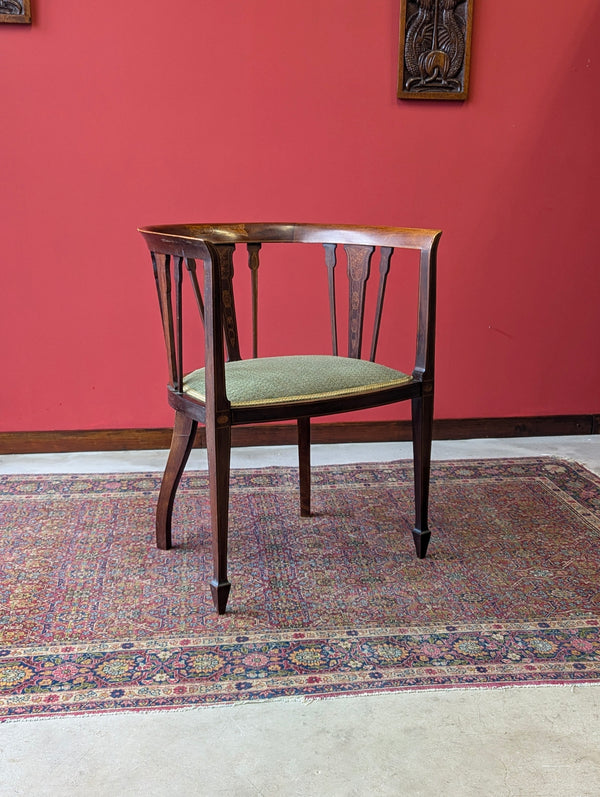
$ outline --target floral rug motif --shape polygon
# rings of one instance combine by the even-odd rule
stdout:
[[[416,560],[412,538],[412,466],[409,462],[313,467],[313,518],[300,518],[296,470],[284,468],[232,471],[230,518],[230,578],[233,585],[226,616],[215,615],[207,582],[212,574],[206,473],[184,474],[174,510],[174,549],[165,553],[154,548],[154,514],[161,475],[0,476],[0,601],[0,720],[65,714],[160,709],[284,697],[315,697],[409,689],[600,681],[600,479],[577,464],[547,458],[433,463],[430,514],[432,534],[427,560]]]

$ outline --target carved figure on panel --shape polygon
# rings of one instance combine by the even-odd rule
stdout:
[[[0,22],[18,22],[31,23],[30,4],[30,0],[0,0]]]
[[[18,0],[0,0],[0,13],[13,14],[23,14],[24,9],[22,3]]]
[[[399,97],[419,96],[426,98],[464,99],[467,93],[472,9],[473,0],[402,0],[401,23],[401,43],[399,86]]]

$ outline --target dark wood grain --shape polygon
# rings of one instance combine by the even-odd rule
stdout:
[[[349,294],[348,357],[360,359],[362,347],[363,326],[365,302],[366,285],[370,275],[370,264],[375,247],[355,245],[345,245],[347,259]]]
[[[389,247],[381,247],[381,256],[379,270],[379,280],[373,332],[369,360],[375,361],[378,340],[379,336],[387,278],[389,272],[391,257],[393,249]]]
[[[235,249],[234,245],[221,245],[216,250],[220,272],[221,309],[223,318],[223,326],[229,361],[241,360],[240,354],[234,291],[234,272],[233,255]]]
[[[337,309],[335,285],[335,270],[337,262],[336,252],[337,248],[336,244],[324,244],[325,254],[325,260],[328,277],[328,292],[332,348],[332,355],[338,356],[337,317]]]
[[[176,413],[170,451],[163,478],[157,506],[156,525],[156,540],[158,549],[167,550],[171,548],[171,541],[172,513],[176,491],[193,445],[198,423],[183,413]]]
[[[311,434],[310,418],[298,418],[297,424],[298,428],[299,479],[300,491],[300,514],[304,517],[310,516],[311,512],[311,489],[310,456]]]
[[[167,355],[168,369],[170,382],[174,385],[177,380],[177,362],[173,313],[173,306],[171,290],[171,259],[169,255],[151,252],[155,283],[157,288],[164,339]]]
[[[204,304],[200,284],[198,279],[196,262],[194,258],[186,258],[186,266],[189,273],[196,304],[201,321],[204,323]]]
[[[252,358],[258,357],[258,293],[259,281],[258,283],[260,261],[259,256],[261,245],[260,243],[250,243],[247,245],[248,253],[248,265],[251,271],[252,314]]]

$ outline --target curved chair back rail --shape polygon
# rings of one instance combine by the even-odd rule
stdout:
[[[217,611],[224,613],[230,588],[226,573],[229,459],[232,425],[290,419],[297,420],[300,463],[300,515],[310,515],[310,418],[412,399],[415,466],[415,526],[413,534],[418,556],[425,556],[430,534],[427,523],[428,492],[433,411],[436,285],[436,254],[441,231],[423,229],[282,223],[169,225],[139,228],[151,252],[169,368],[169,402],[176,411],[173,440],[160,494],[157,515],[157,543],[162,549],[171,547],[171,516],[176,490],[192,446],[198,422],[205,424],[209,462],[214,571],[211,587]],[[268,244],[322,244],[328,289],[332,355],[287,355],[276,357],[258,357],[258,294],[261,248]],[[391,259],[396,249],[419,250],[418,309],[415,353],[412,373],[404,373],[375,361]],[[251,279],[252,330],[252,359],[242,359],[236,312],[234,284],[234,253],[238,245],[246,247]],[[191,289],[204,326],[205,364],[188,372],[184,367],[184,285]],[[340,354],[336,279],[343,261],[348,284],[347,351]],[[363,359],[366,284],[374,275],[377,291],[368,356]]]
[[[180,247],[198,247],[197,253],[203,244],[244,243],[326,243],[400,247],[416,249],[432,248],[441,235],[440,231],[427,229],[345,225],[326,225],[295,223],[242,223],[238,224],[186,224],[139,227],[151,250],[186,256],[196,256]]]

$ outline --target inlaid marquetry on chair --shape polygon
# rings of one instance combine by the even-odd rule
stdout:
[[[229,483],[232,426],[295,419],[298,431],[300,515],[310,516],[310,418],[412,400],[415,504],[414,541],[418,558],[424,558],[429,544],[428,503],[434,391],[435,288],[436,252],[441,233],[436,230],[300,224],[250,224],[152,226],[140,229],[151,252],[158,293],[169,366],[168,399],[176,414],[171,448],[160,491],[157,512],[157,546],[163,549],[171,548],[171,518],[176,491],[194,441],[198,422],[205,424],[208,459],[214,575],[210,585],[216,611],[224,614],[230,590],[227,568]],[[257,335],[259,252],[270,244],[323,244],[328,287],[332,353],[257,357]],[[409,374],[375,361],[386,285],[393,249],[419,250],[416,350]],[[252,359],[242,359],[234,295],[234,251],[237,245],[246,247],[251,276],[252,330]],[[184,288],[191,290],[204,325],[204,361],[196,362],[191,370],[184,366],[184,309],[190,308],[184,297]],[[339,354],[336,309],[336,265],[339,258],[347,262],[349,316],[347,357]],[[375,250],[378,261],[374,322],[368,359],[361,359],[366,287]],[[395,309],[388,299],[386,310],[393,318]],[[276,268],[285,283],[285,264]]]

